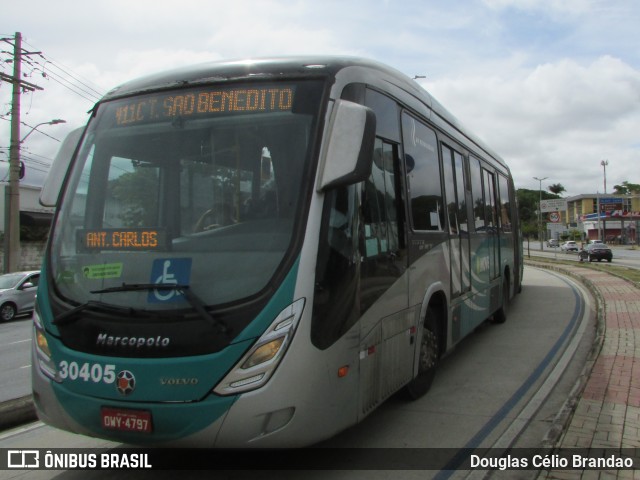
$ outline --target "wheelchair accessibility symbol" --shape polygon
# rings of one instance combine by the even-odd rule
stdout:
[[[174,258],[166,259],[158,259],[154,260],[152,267],[150,283],[154,284],[171,286],[172,285],[189,285],[191,272],[192,258]],[[178,290],[168,288],[166,289],[159,288],[150,291],[148,297],[150,303],[174,302],[183,300],[183,294]]]

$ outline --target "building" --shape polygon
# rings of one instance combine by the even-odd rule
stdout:
[[[20,226],[41,226],[45,227],[50,226],[54,213],[54,209],[40,205],[39,198],[41,190],[40,186],[29,185],[20,183]],[[0,198],[0,232],[4,233],[5,227],[5,189],[2,187]]]
[[[567,231],[576,230],[581,234],[583,240],[602,239],[608,243],[631,244],[637,244],[638,238],[637,233],[640,222],[640,195],[588,194],[580,195],[566,198],[566,211],[562,213],[561,217],[564,222],[564,227]],[[551,232],[556,227],[550,227]]]

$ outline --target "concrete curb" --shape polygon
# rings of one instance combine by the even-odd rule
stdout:
[[[0,431],[4,430],[30,422],[38,419],[34,407],[32,395],[28,395],[16,399],[10,400],[0,403]]]

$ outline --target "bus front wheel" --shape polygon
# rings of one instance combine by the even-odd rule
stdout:
[[[436,310],[430,305],[427,310],[420,346],[418,374],[405,388],[405,392],[407,397],[412,400],[416,400],[426,394],[430,388],[434,378],[439,358],[439,333]]]

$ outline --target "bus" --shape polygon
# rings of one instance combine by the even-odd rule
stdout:
[[[33,396],[39,419],[60,429],[131,444],[234,448],[293,447],[315,444],[361,421],[394,393],[416,400],[429,390],[440,359],[484,321],[505,322],[514,295],[520,291],[523,263],[514,185],[508,166],[414,81],[392,68],[371,60],[343,57],[310,57],[211,63],[156,74],[118,86],[95,105],[85,128],[72,132],[59,150],[41,196],[41,203],[57,206],[43,265],[34,317]]]

